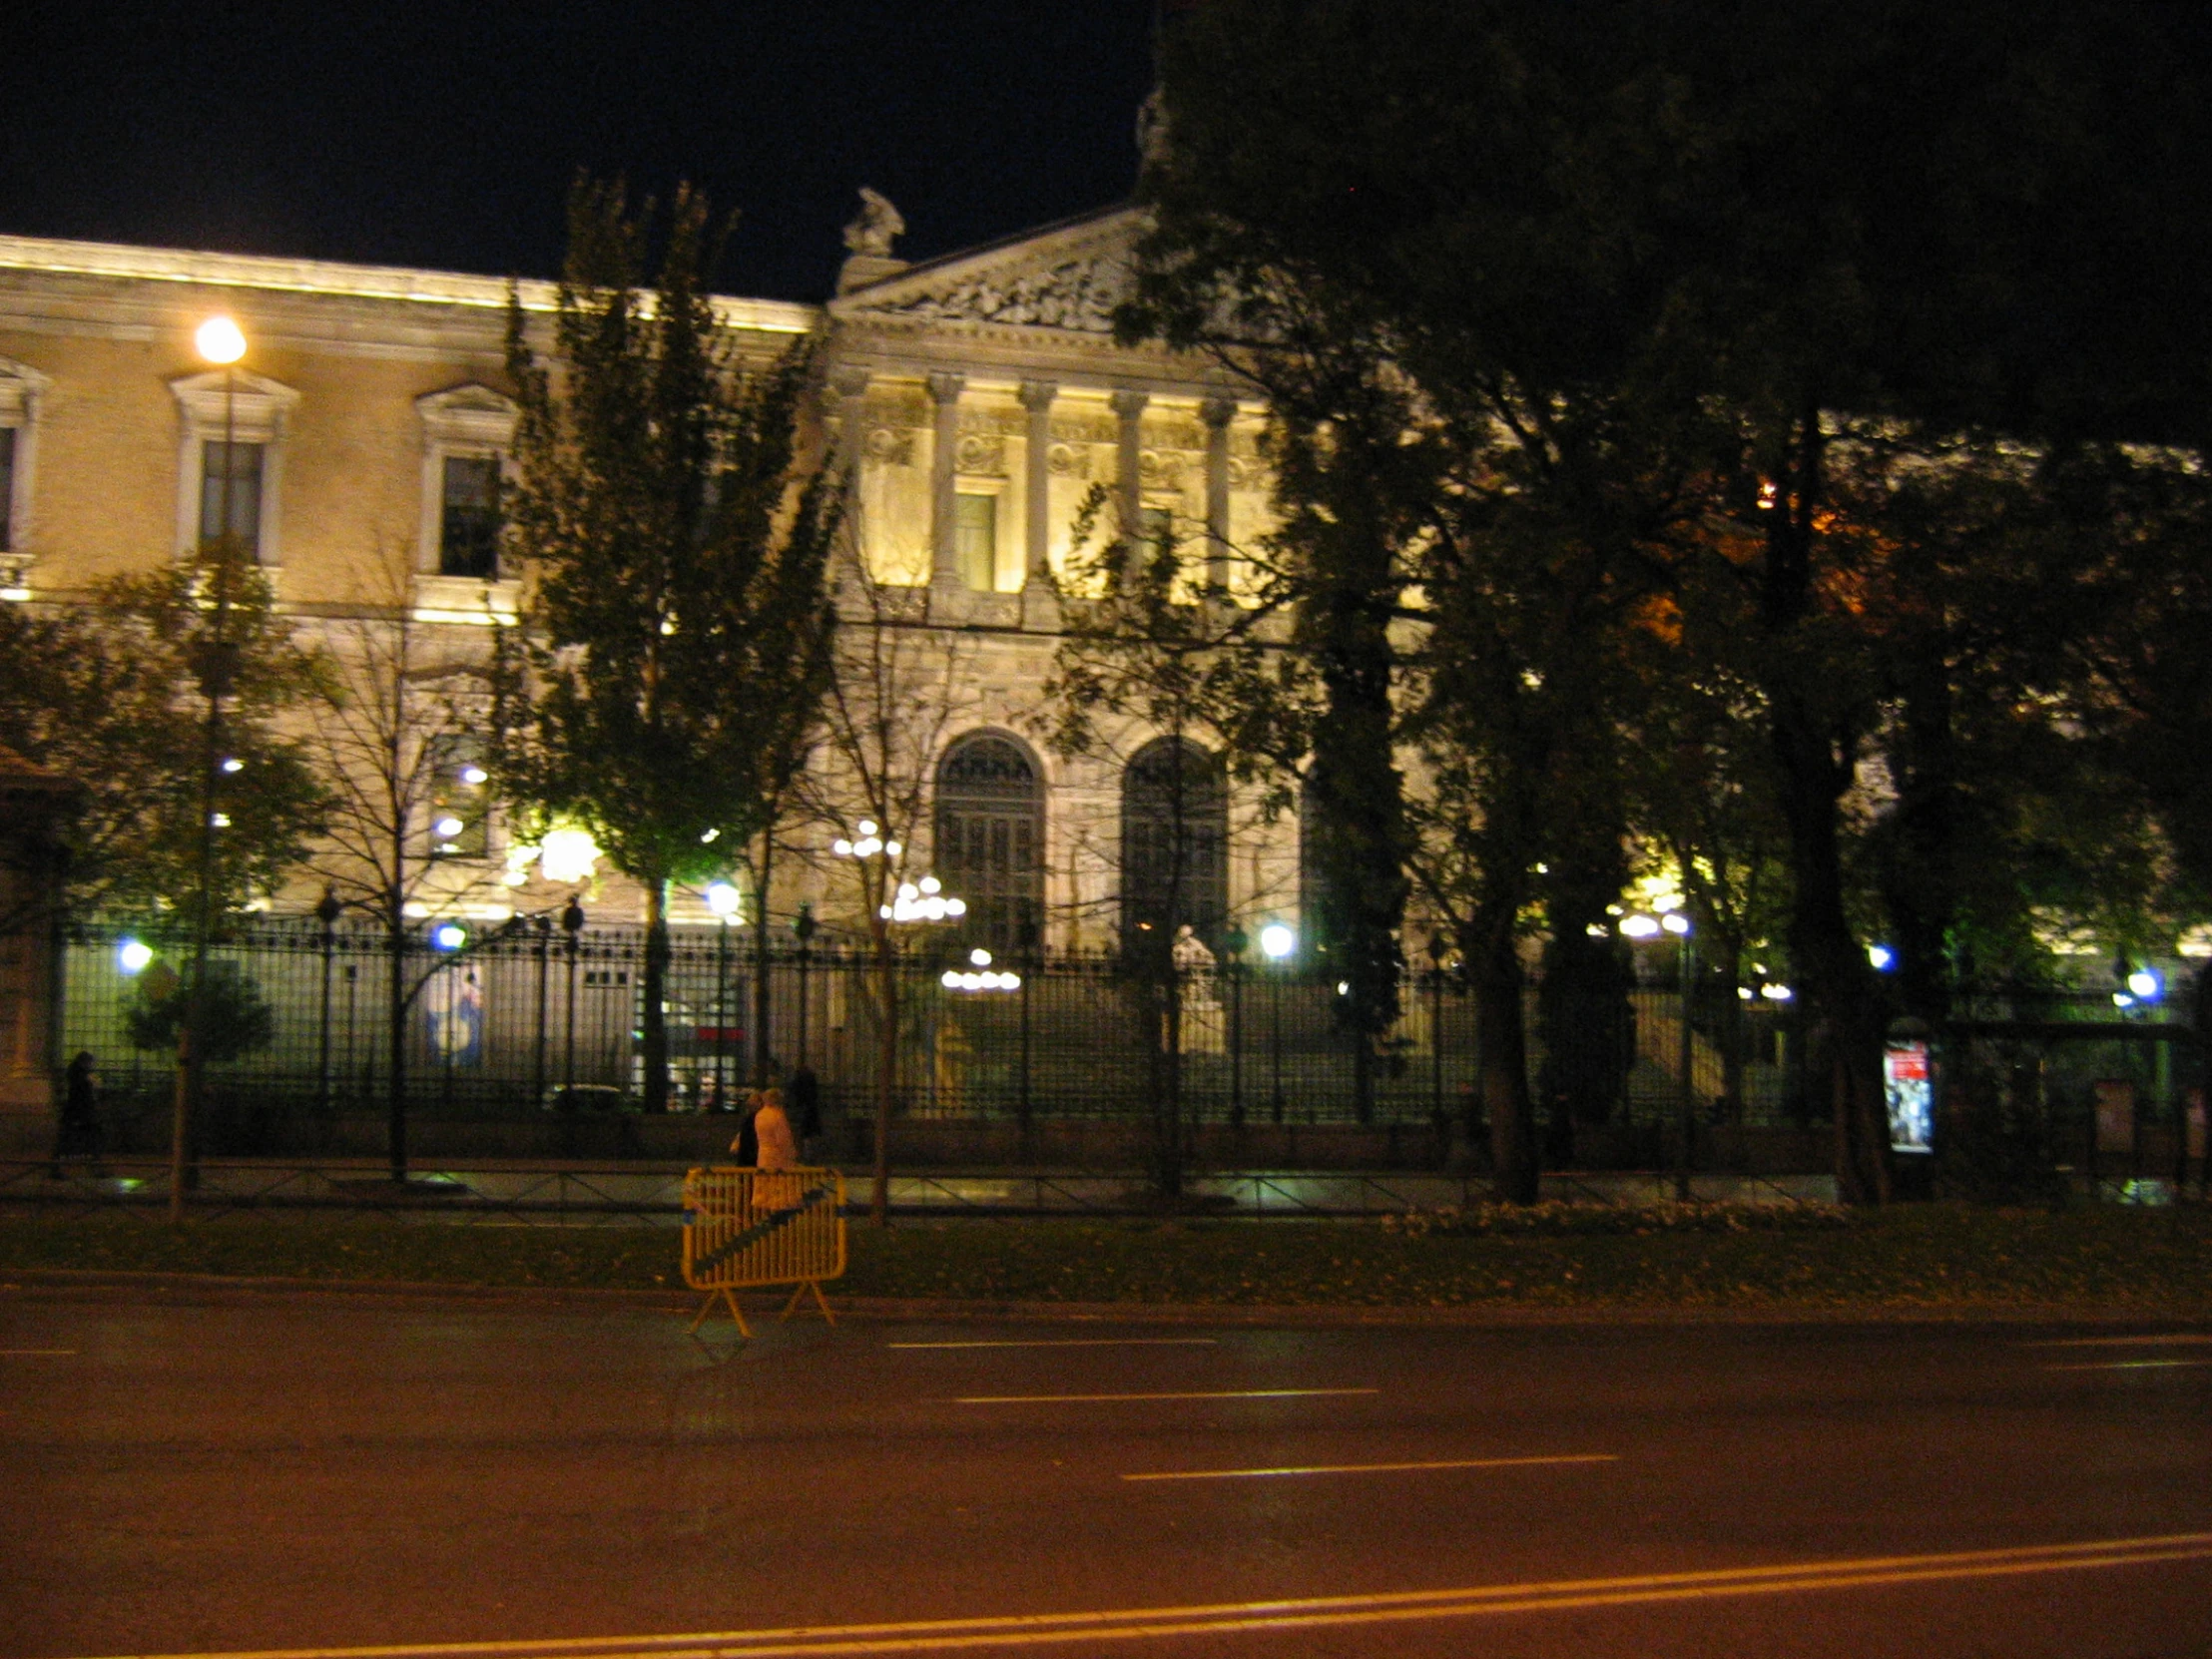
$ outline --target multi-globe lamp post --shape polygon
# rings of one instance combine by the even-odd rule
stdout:
[[[905,849],[900,841],[889,836],[876,821],[862,818],[855,826],[855,834],[832,841],[832,855],[852,860],[858,872],[877,968],[879,1022],[871,1220],[879,1227],[888,1227],[888,1151],[897,1062],[897,951],[893,926],[958,919],[967,909],[963,899],[944,893],[934,875],[891,885],[891,871]]]
[[[1690,1198],[1695,1126],[1694,1068],[1694,1035],[1692,1008],[1695,968],[1693,925],[1689,916],[1678,908],[1656,912],[1632,912],[1619,919],[1620,934],[1638,942],[1671,934],[1677,945],[1679,1039],[1677,1061],[1678,1118],[1675,1169],[1675,1196],[1684,1202]]]

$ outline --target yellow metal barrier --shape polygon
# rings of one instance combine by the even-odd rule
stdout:
[[[796,1287],[782,1314],[787,1321],[810,1290],[828,1323],[834,1321],[821,1288],[822,1282],[842,1275],[846,1262],[843,1176],[834,1170],[811,1168],[771,1171],[734,1167],[691,1169],[685,1182],[682,1264],[686,1286],[709,1294],[690,1330],[697,1331],[719,1301],[725,1302],[743,1337],[751,1335],[734,1293],[741,1289],[791,1284]]]

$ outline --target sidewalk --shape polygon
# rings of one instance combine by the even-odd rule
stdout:
[[[192,1204],[209,1208],[357,1209],[470,1219],[494,1210],[553,1222],[572,1217],[598,1225],[678,1226],[684,1170],[674,1166],[455,1163],[417,1166],[404,1190],[394,1188],[380,1163],[245,1160],[204,1162]],[[1390,1172],[1248,1171],[1193,1175],[1185,1186],[1194,1211],[1227,1218],[1364,1217],[1476,1206],[1487,1198],[1487,1177]],[[962,1171],[894,1173],[888,1194],[891,1211],[906,1216],[1112,1216],[1160,1213],[1140,1173]],[[74,1164],[55,1182],[44,1159],[0,1162],[0,1206],[167,1205],[170,1178],[167,1162],[110,1159],[103,1172]],[[1671,1201],[1676,1181],[1670,1172],[1554,1172],[1543,1176],[1542,1198],[1629,1205]],[[1835,1202],[1834,1177],[1701,1174],[1691,1180],[1694,1199],[1758,1205]],[[856,1208],[870,1203],[873,1185],[865,1171],[846,1171],[848,1198]]]

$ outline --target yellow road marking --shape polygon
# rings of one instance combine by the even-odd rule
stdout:
[[[2169,1369],[2212,1365],[2212,1360],[2186,1359],[2155,1359],[2151,1360],[2117,1361],[2047,1365],[2040,1369],[2050,1372],[2118,1371],[2145,1369]]]
[[[951,1402],[970,1405],[1059,1402],[1149,1401],[1208,1399],[1235,1399],[1377,1394],[1380,1390],[1374,1387],[1338,1387],[1334,1388],[1287,1388],[1231,1390],[1122,1392],[955,1397]]]
[[[1487,1458],[1273,1467],[1165,1472],[1125,1473],[1119,1478],[1133,1482],[1257,1478],[1357,1473],[1494,1468],[1545,1465],[1602,1463],[1617,1460],[1617,1454],[1561,1454]]]
[[[2114,1336],[2042,1341],[2023,1345],[2040,1348],[2086,1348],[2140,1346],[2212,1345],[2212,1333],[2167,1333]]]
[[[1145,1339],[1127,1338],[1123,1339],[1077,1339],[886,1343],[884,1347],[890,1350],[943,1350],[1111,1347],[1118,1346],[1215,1346],[1218,1340],[1203,1338],[1165,1338]]]
[[[1317,1627],[1602,1607],[1985,1578],[2212,1559],[2212,1531],[2052,1545],[1795,1562],[1749,1567],[1416,1591],[1100,1611],[648,1636],[268,1650],[220,1654],[170,1655],[161,1659],[466,1659],[470,1656],[649,1654],[655,1659],[763,1659],[802,1654],[882,1654]]]

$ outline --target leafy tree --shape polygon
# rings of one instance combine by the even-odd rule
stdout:
[[[510,305],[509,364],[520,402],[507,546],[526,574],[522,627],[500,666],[497,769],[509,797],[543,817],[575,820],[645,892],[647,927],[642,1016],[645,1104],[660,1111],[667,1101],[668,885],[719,872],[728,850],[763,831],[793,754],[804,750],[827,686],[833,619],[824,581],[840,499],[833,479],[803,464],[797,430],[813,357],[804,344],[767,367],[744,364],[719,328],[704,285],[715,248],[706,201],[687,188],[677,196],[650,292],[645,286],[651,210],[632,218],[621,187],[581,181],[570,198],[568,251],[553,327],[553,364],[536,354],[518,301]]]
[[[1175,526],[1148,536],[1115,522],[1099,535],[1108,497],[1095,491],[1074,529],[1061,641],[1044,695],[1051,712],[1050,742],[1063,755],[1113,759],[1125,774],[1124,790],[1160,815],[1140,867],[1125,829],[1120,860],[1121,958],[1151,1071],[1153,1177],[1163,1198],[1180,1197],[1188,1151],[1182,1101],[1184,935],[1187,931],[1218,953],[1230,918],[1208,912],[1197,889],[1204,865],[1224,863],[1230,848],[1212,841],[1231,782],[1266,791],[1269,816],[1286,804],[1288,769],[1305,747],[1313,693],[1302,661],[1267,640],[1269,612],[1239,603],[1209,579],[1216,552],[1206,538],[1179,534]]]
[[[1145,253],[1144,317],[1176,339],[1236,350],[1276,396],[1287,363],[1335,366],[1278,418],[1336,432],[1373,390],[1403,388],[1405,437],[1393,452],[1372,431],[1346,450],[1368,465],[1413,469],[1407,514],[1457,554],[1506,609],[1544,593],[1540,560],[1500,561],[1475,504],[1558,521],[1573,557],[1606,581],[1680,592],[1688,647],[1754,693],[1790,864],[1790,966],[1819,1040],[1818,1091],[1838,1127],[1838,1176],[1847,1197],[1879,1200],[1890,1187],[1879,1065],[1884,1005],[1859,940],[1846,807],[1893,712],[1915,707],[1915,831],[1944,836],[1940,698],[1932,685],[1906,699],[1868,591],[1917,579],[1853,480],[1866,422],[1897,421],[1944,434],[1983,424],[2064,444],[2091,430],[2143,436],[2202,416],[2206,355],[2149,327],[2160,305],[2186,300],[2188,338],[2204,327],[2205,255],[2177,231],[2205,189],[2204,53],[2153,7],[1838,7],[1815,0],[1768,8],[1405,4],[1382,11],[1355,0],[1218,0],[1174,28],[1166,52],[1167,161],[1147,181],[1160,218]],[[1536,769],[1557,752],[1541,743],[1510,760]]]
[[[64,900],[76,913],[104,912],[187,937],[198,905],[207,718],[202,671],[213,666],[225,691],[220,755],[217,807],[227,821],[217,836],[212,888],[219,917],[275,890],[300,860],[326,803],[304,750],[280,722],[315,680],[316,661],[293,644],[288,626],[276,616],[266,576],[213,548],[153,573],[108,583],[88,606],[56,609],[0,606],[0,744],[84,786],[84,805],[65,830],[68,855]],[[34,918],[0,917],[9,931]]]
[[[257,982],[235,961],[220,959],[210,962],[202,1007],[198,1051],[202,1063],[222,1064],[268,1047],[275,1038],[275,1015]],[[126,1030],[135,1047],[152,1050],[174,1050],[190,1010],[191,986],[174,975],[142,977],[139,1000],[126,1010]]]

